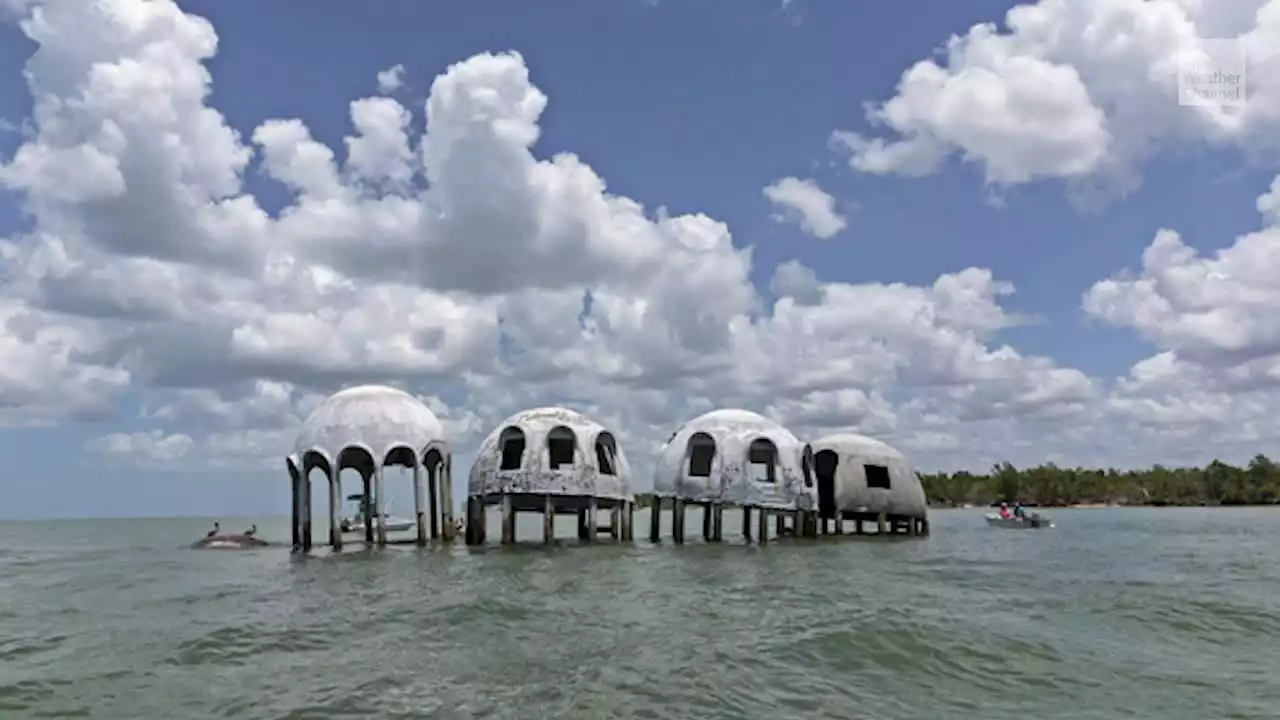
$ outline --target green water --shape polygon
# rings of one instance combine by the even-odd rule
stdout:
[[[338,556],[295,557],[286,550],[196,551],[183,547],[207,528],[200,519],[0,523],[0,718],[79,717],[127,720],[335,718],[896,718],[1137,718],[1160,720],[1280,717],[1280,509],[1058,510],[1053,531],[1012,531],[987,528],[978,510],[936,511],[930,539],[787,542],[766,546],[575,546],[571,518],[561,519],[562,547],[349,550]],[[287,520],[256,520],[264,538],[287,540]],[[536,537],[541,520],[531,517],[522,530]],[[637,515],[637,537],[648,527],[643,511]],[[222,518],[227,531],[250,522]]]

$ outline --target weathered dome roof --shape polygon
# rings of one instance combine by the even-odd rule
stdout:
[[[604,472],[594,446],[605,433],[614,436],[611,431],[579,412],[561,407],[540,407],[515,413],[496,426],[480,446],[470,473],[468,491],[472,496],[509,492],[620,499],[632,498],[630,465],[617,437],[613,437],[612,447],[613,470]],[[575,437],[575,460],[569,471],[553,469],[547,465],[546,444],[550,433],[558,427],[567,428]],[[503,451],[501,442],[508,428],[517,428],[526,437],[518,467],[502,468]]]
[[[884,442],[874,438],[853,433],[837,433],[814,440],[811,444],[815,452],[824,448],[828,448],[851,454],[868,457],[877,457],[906,461],[905,456],[901,452]]]
[[[561,407],[542,407],[522,410],[500,422],[491,435],[495,442],[502,430],[513,425],[528,429],[548,429],[558,426],[567,427],[585,438],[604,429],[604,427],[577,411]]]
[[[379,385],[363,385],[345,389],[327,398],[305,420],[295,442],[295,451],[298,457],[311,450],[320,450],[331,458],[344,448],[352,446],[365,446],[381,461],[390,449],[402,445],[412,448],[420,454],[430,442],[445,440],[441,422],[424,403],[408,393],[395,388]]]
[[[715,500],[771,507],[807,507],[816,497],[815,491],[805,486],[801,443],[790,431],[778,423],[757,413],[741,409],[718,409],[692,419],[678,427],[659,452],[654,472],[654,492],[661,496],[675,496],[698,500]],[[774,462],[777,478],[766,482],[751,479],[751,449],[757,440],[768,440],[778,453]],[[702,432],[711,437],[716,447],[709,470],[694,474],[691,469],[691,439]]]
[[[813,440],[810,446],[815,455],[831,450],[851,463],[837,465],[835,494],[837,506],[844,510],[865,513],[884,513],[910,517],[926,517],[928,512],[927,498],[919,478],[904,454],[885,443],[876,439],[852,433],[839,433]],[[866,472],[866,463],[884,466],[891,477],[888,486],[869,487]]]
[[[718,430],[731,432],[758,431],[780,431],[790,436],[789,431],[776,422],[757,413],[741,409],[718,409],[701,415],[686,422],[677,430],[677,434],[702,431],[714,434]]]

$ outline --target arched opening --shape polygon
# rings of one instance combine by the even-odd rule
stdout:
[[[549,459],[549,469],[554,470],[567,466],[575,465],[576,447],[576,436],[570,428],[563,426],[557,426],[548,433],[547,444]]]
[[[353,469],[358,473],[362,481],[361,491],[347,495],[347,501],[353,504],[351,517],[342,521],[342,531],[362,534],[367,542],[372,543],[374,539],[374,531],[376,523],[376,504],[379,499],[374,496],[373,479],[375,463],[371,453],[362,446],[349,446],[339,451],[335,462],[336,476],[346,469]]]
[[[820,517],[828,519],[835,517],[837,512],[835,489],[835,480],[839,462],[839,454],[829,449],[818,452],[814,457],[814,473],[816,477],[818,493],[818,507]]]
[[[416,526],[416,512],[417,494],[413,482],[413,471],[417,458],[416,450],[409,446],[400,445],[392,448],[386,454],[383,464],[383,496],[380,503],[388,532],[393,533],[401,533],[413,530]]]
[[[803,447],[802,456],[802,469],[805,488],[812,488],[814,483],[813,470],[813,451],[811,446],[807,444]]]
[[[758,438],[751,443],[748,454],[748,462],[750,478],[755,482],[768,483],[775,483],[777,470],[777,449],[773,442],[765,438]]]
[[[702,432],[697,432],[690,437],[688,443],[688,477],[710,477],[714,458],[716,453],[716,442],[709,434]]]
[[[444,493],[442,483],[446,480],[444,471],[445,465],[445,460],[441,451],[435,447],[430,447],[423,457],[424,476],[423,480],[427,506],[424,510],[428,518],[430,538],[434,539],[440,536],[443,519],[442,513]],[[523,452],[523,433],[520,433],[521,455]]]
[[[617,452],[616,441],[610,433],[602,432],[596,437],[595,450],[598,472],[602,475],[613,476],[617,474],[616,463]]]
[[[500,456],[501,454],[499,471],[516,470],[522,468],[526,442],[525,433],[518,427],[510,426],[502,431],[499,438]]]

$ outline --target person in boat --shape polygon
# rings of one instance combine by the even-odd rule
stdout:
[[[242,533],[245,537],[252,538],[256,533],[257,529],[256,524],[253,524],[247,529]]]
[[[1007,520],[1012,518],[1012,515],[1008,506],[1007,502],[1001,502],[999,511],[999,515],[1001,519]]]
[[[1013,510],[1013,518],[1020,520],[1026,520],[1026,513],[1024,508],[1020,503],[1016,503]]]
[[[215,521],[211,530],[206,534],[206,538],[211,538],[217,536],[220,532],[220,524],[216,521]]]

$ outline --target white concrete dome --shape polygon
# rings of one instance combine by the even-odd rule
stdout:
[[[388,455],[393,449],[403,447],[412,449],[420,459],[432,443],[447,446],[442,424],[427,406],[409,393],[391,387],[379,385],[360,385],[337,392],[321,403],[305,420],[296,440],[293,462],[297,462],[310,452],[319,452],[330,462],[346,448],[360,448],[368,451],[377,463],[385,463]]]
[[[842,433],[824,437],[811,442],[812,468],[820,498],[828,492],[833,493],[835,506],[841,511],[874,514],[885,513],[892,516],[923,518],[927,516],[927,499],[919,478],[903,453],[880,440],[852,433]],[[831,491],[827,490],[827,483],[832,483]]]
[[[560,407],[541,407],[515,413],[499,424],[481,444],[469,476],[468,495],[485,496],[505,493],[547,494],[632,500],[630,466],[615,433],[577,411]]]
[[[660,451],[654,478],[654,493],[660,496],[685,498],[690,500],[730,502],[767,507],[808,509],[816,502],[816,495],[805,473],[804,446],[789,430],[762,415],[742,409],[721,409],[704,414],[681,425]]]

